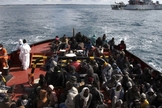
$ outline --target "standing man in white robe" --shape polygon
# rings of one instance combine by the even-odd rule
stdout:
[[[21,51],[20,51],[22,54],[22,60],[23,70],[27,70],[29,68],[30,60],[30,51],[31,49],[29,45],[24,38],[23,42],[23,46],[22,44]]]

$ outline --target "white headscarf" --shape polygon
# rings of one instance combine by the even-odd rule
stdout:
[[[87,106],[87,103],[89,99],[89,93],[87,97],[84,97],[84,93],[86,89],[87,90],[90,92],[89,88],[88,87],[84,87],[80,93],[81,98],[84,100],[83,107]]]
[[[21,39],[19,39],[19,44],[22,45],[23,44],[23,40]]]

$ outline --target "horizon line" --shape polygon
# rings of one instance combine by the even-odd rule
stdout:
[[[12,5],[112,5],[110,4],[96,4],[94,3],[90,4],[86,4],[80,3],[81,4],[76,3],[78,4],[74,3],[68,3],[70,4],[66,3],[68,4],[63,3],[57,4],[49,4],[47,3],[43,4],[39,4],[30,3],[26,4],[0,4],[0,6],[4,6],[9,5],[7,6]]]

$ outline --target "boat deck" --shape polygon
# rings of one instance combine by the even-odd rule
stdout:
[[[8,82],[7,80],[7,86],[10,86],[15,85],[14,95],[12,99],[17,100],[22,94],[27,93],[23,90],[25,89],[20,85],[24,85],[24,87],[29,88],[31,88],[29,84],[28,83],[28,74],[31,73],[32,68],[31,68],[32,66],[26,70],[21,69],[21,64],[19,60],[17,61],[12,61],[15,62],[11,64],[14,64],[10,67],[9,74],[13,76],[12,77]],[[50,42],[47,42],[42,44],[30,46],[32,47],[31,52],[31,57],[34,54],[39,54],[46,55],[47,52],[49,55],[50,51],[50,45],[49,47]],[[35,68],[34,74],[34,78],[37,83],[40,74],[44,74],[44,76],[46,72],[42,69],[42,66],[39,66]],[[17,58],[16,56],[15,58]],[[32,57],[31,58],[32,60]]]
[[[29,85],[28,80],[28,74],[31,73],[32,68],[31,67],[33,66],[30,66],[30,68],[26,70],[22,70],[21,67],[21,63],[18,58],[18,53],[20,52],[14,52],[12,56],[11,54],[11,57],[13,61],[10,62],[12,63],[9,71],[9,75],[12,75],[12,78],[8,81],[7,82],[7,86],[10,86],[15,85],[15,88],[14,93],[12,97],[13,100],[17,100],[21,95],[26,93],[27,94],[29,93],[26,91],[24,91],[24,87],[26,88],[31,88],[33,87]],[[51,52],[50,49],[50,45],[51,41],[47,41],[47,42],[38,43],[38,44],[31,45],[31,60],[32,62],[32,57],[34,54],[38,54],[46,56],[48,56],[54,52]],[[43,65],[36,67],[34,72],[34,76],[35,82],[38,82],[39,76],[40,74],[44,74],[45,76],[46,71],[42,69]],[[100,91],[106,95],[104,90],[102,90]],[[109,104],[107,102],[109,101],[105,100],[105,103]],[[22,85],[24,86],[23,88]],[[45,65],[45,62],[44,63]]]
[[[11,95],[11,96],[13,100],[17,100],[22,94],[26,94],[31,93],[24,90],[24,87],[25,87],[27,89],[33,88],[33,86],[30,86],[28,82],[28,75],[31,73],[32,69],[32,63],[35,62],[36,58],[35,60],[34,57],[39,57],[37,58],[44,56],[49,56],[54,53],[50,50],[50,44],[52,40],[49,40],[41,42],[31,45],[31,64],[29,69],[25,70],[25,71],[21,69],[21,63],[19,59],[19,51],[12,52],[10,55],[10,64],[9,75],[13,77],[7,81],[7,86],[10,86],[15,85],[14,93],[12,94]],[[146,67],[152,69],[152,74],[151,74],[153,78],[157,76],[159,72],[155,70],[139,58],[132,54],[127,51],[126,50],[126,54],[128,58],[134,59],[136,62],[141,64],[141,68],[144,69]],[[37,83],[39,79],[39,75],[42,74],[46,74],[45,70],[42,68],[46,62],[47,59],[41,59],[41,63],[37,63],[40,65],[36,65],[35,72],[34,70],[34,75],[35,83]],[[104,95],[105,99],[105,103],[111,108],[111,101],[109,101],[109,98],[107,92],[103,89],[101,87],[100,93],[101,91]],[[103,52],[106,53],[103,55],[109,55],[112,53],[108,51]],[[61,92],[57,92],[58,94]],[[22,85],[24,86],[23,88]]]
[[[51,52],[50,49],[50,45],[48,45],[52,42],[46,42],[48,43],[43,43],[39,45],[35,45],[35,47],[33,44],[31,51],[32,55],[34,53],[42,53],[42,54],[46,53],[50,53]]]

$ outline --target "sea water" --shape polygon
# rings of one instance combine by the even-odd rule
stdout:
[[[7,49],[10,53],[15,47],[19,39],[26,39],[29,44],[30,44],[44,40],[53,38],[58,35],[60,37],[66,34],[66,36],[73,36],[73,28],[75,28],[75,33],[80,32],[84,35],[91,37],[91,36],[95,35],[98,37],[102,37],[105,33],[109,41],[113,36],[115,39],[115,43],[119,44],[121,40],[124,40],[127,46],[127,50],[128,50],[149,64],[157,70],[162,71],[162,46],[161,48],[162,42],[161,43],[162,37],[162,11],[160,10],[137,11],[123,10],[111,10],[110,5],[8,5],[4,6],[0,6],[0,41]]]

